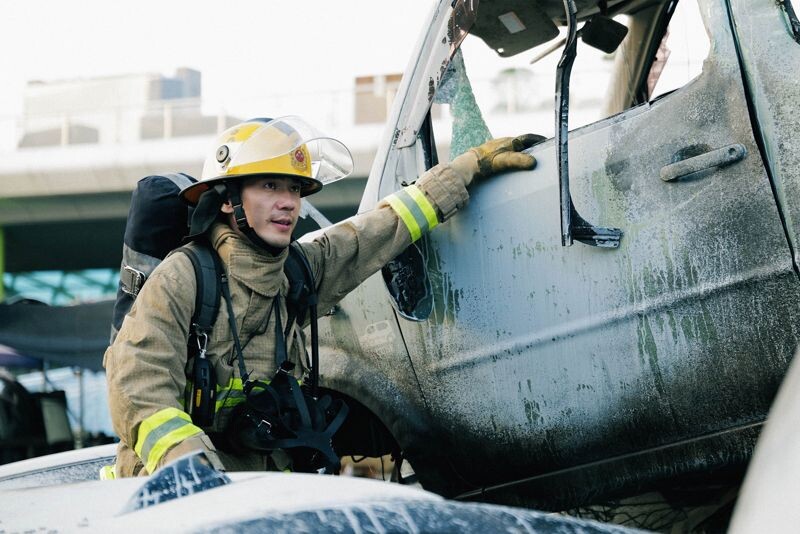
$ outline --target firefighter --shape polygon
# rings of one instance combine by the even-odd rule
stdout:
[[[269,453],[228,447],[232,413],[245,401],[242,368],[254,378],[267,381],[275,372],[275,351],[284,346],[299,378],[307,370],[306,341],[302,329],[285,324],[287,281],[283,268],[303,197],[318,192],[325,184],[352,172],[352,159],[345,145],[325,136],[296,116],[272,120],[258,119],[239,124],[221,133],[204,165],[201,180],[180,192],[185,201],[196,206],[190,233],[206,237],[221,259],[230,287],[233,322],[223,304],[204,349],[214,371],[217,390],[213,423],[201,429],[185,410],[187,383],[192,363],[187,357],[187,341],[197,287],[193,266],[185,254],[172,254],[160,263],[144,285],[105,357],[112,422],[120,438],[114,477],[144,475],[189,452],[202,450],[217,469],[236,471],[292,468],[292,457],[280,449]],[[315,280],[320,309],[330,309],[340,299],[426,233],[449,218],[468,201],[467,188],[474,179],[509,170],[534,168],[535,158],[522,152],[541,137],[530,135],[492,140],[455,158],[451,163],[436,165],[412,184],[382,200],[374,209],[327,228],[313,241],[301,244]],[[235,365],[239,346],[244,367]],[[278,343],[275,335],[286,330],[286,337]]]

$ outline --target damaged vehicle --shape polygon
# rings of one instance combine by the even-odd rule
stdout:
[[[354,415],[334,443],[341,454],[392,454],[409,462],[423,487],[449,497],[560,510],[653,493],[678,508],[705,505],[711,500],[730,507],[766,415],[800,338],[798,269],[800,116],[795,108],[800,95],[800,29],[791,0],[537,0],[449,0],[437,2],[408,67],[360,205],[363,212],[429,168],[491,137],[529,132],[553,135],[530,150],[539,162],[534,170],[507,174],[472,187],[470,204],[342,300],[320,323],[322,386],[348,401]],[[658,90],[669,66],[669,38],[689,25],[672,17],[683,7],[691,8],[706,53],[685,82]],[[523,77],[531,98],[509,102],[497,86],[493,95],[471,86],[490,60],[517,73],[527,65],[554,59],[550,81]],[[615,64],[607,88],[592,86],[598,115],[571,124],[570,93],[581,89],[581,60],[594,53]],[[492,127],[488,118],[497,106],[506,106],[505,132]],[[551,122],[555,100],[555,127],[531,120],[544,101]]]
[[[799,284],[800,176],[799,113],[800,25],[790,0],[441,0],[435,3],[404,76],[358,211],[365,212],[440,161],[447,161],[489,138],[531,132],[550,137],[529,150],[539,162],[533,170],[509,173],[472,186],[470,204],[352,292],[319,321],[321,390],[348,403],[351,415],[333,441],[338,455],[395,457],[395,479],[449,498],[563,511],[618,522],[639,513],[645,517],[634,524],[647,528],[723,528],[767,414],[800,338]],[[59,475],[56,484],[91,479],[113,454],[108,447],[78,461],[6,466],[0,473],[0,488],[6,497],[32,495],[42,473]],[[133,494],[138,481],[82,482],[99,496],[110,483],[116,496],[97,526],[117,526],[121,502]],[[670,39],[691,27],[697,32],[684,43],[702,56],[694,71],[678,64],[684,79],[669,78],[677,55]],[[235,484],[193,502],[248,492],[248,480],[287,482],[284,474],[232,475]],[[177,502],[159,508],[183,519],[205,507]],[[598,61],[614,64],[605,88],[592,70]],[[677,17],[683,8],[694,23]],[[141,515],[160,516],[158,506]],[[489,85],[477,82],[499,72]]]

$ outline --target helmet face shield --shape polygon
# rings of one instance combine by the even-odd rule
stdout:
[[[300,193],[304,196],[317,192],[323,185],[345,177],[353,171],[353,161],[350,152],[343,143],[327,136],[297,116],[287,116],[271,120],[255,119],[230,128],[218,137],[213,153],[206,159],[200,181],[182,192],[183,197],[193,205],[201,193],[217,182],[233,178],[246,178],[265,174],[284,176],[299,179],[303,185]]]

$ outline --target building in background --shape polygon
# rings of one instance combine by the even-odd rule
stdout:
[[[175,136],[206,135],[213,134],[218,127],[217,118],[203,116],[197,104],[201,96],[201,72],[188,68],[179,68],[172,77],[149,73],[86,79],[61,80],[49,82],[33,81],[28,83],[24,99],[25,112],[21,124],[22,134],[18,142],[19,148],[60,146],[84,144],[111,144],[137,142],[141,140]]]

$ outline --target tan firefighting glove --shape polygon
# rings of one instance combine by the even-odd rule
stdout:
[[[545,139],[543,136],[532,134],[525,134],[513,138],[509,137],[494,139],[474,148],[455,158],[449,165],[464,182],[464,186],[469,186],[475,177],[485,178],[495,174],[515,170],[533,169],[535,165],[535,157],[520,152]]]

